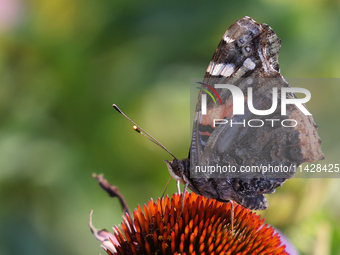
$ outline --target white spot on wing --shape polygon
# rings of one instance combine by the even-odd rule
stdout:
[[[249,58],[247,58],[244,62],[244,64],[243,64],[245,68],[247,68],[249,70],[253,70],[255,67],[256,66],[254,62]]]
[[[212,76],[216,76],[221,75],[225,77],[228,77],[234,72],[235,68],[234,64],[231,63],[227,64],[221,63],[217,64],[214,62],[210,62],[209,66],[208,67],[207,72],[211,74]]]
[[[234,41],[236,39],[233,39],[229,37],[226,35],[225,34],[224,38],[223,38],[226,43],[230,43]]]
[[[266,64],[265,63],[266,60],[265,59],[262,53],[262,48],[261,46],[258,50],[258,54],[259,54],[261,60],[262,66],[263,67],[265,72],[268,72],[268,69]]]
[[[221,69],[224,68],[225,64],[221,63],[220,64],[216,64],[213,69],[211,73],[210,71],[211,75],[216,76],[217,76],[221,73]]]
[[[207,73],[211,73],[210,72],[212,69],[214,65],[214,63],[212,60],[209,64],[209,65],[206,71]]]
[[[230,64],[225,65],[223,69],[222,69],[220,74],[225,77],[228,77],[234,72],[235,68],[234,64],[228,63]]]

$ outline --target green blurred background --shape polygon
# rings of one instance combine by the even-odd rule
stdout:
[[[319,0],[191,1],[49,0],[0,0],[0,254],[99,254],[102,250],[87,226],[89,209],[94,209],[94,225],[99,228],[109,228],[121,222],[122,211],[117,200],[108,197],[91,176],[92,172],[103,173],[108,180],[119,187],[131,209],[161,195],[169,175],[163,159],[172,159],[165,152],[133,131],[129,122],[112,109],[112,103],[118,104],[121,109],[180,158],[187,156],[190,142],[189,90],[190,78],[202,77],[225,30],[236,20],[246,15],[261,23],[268,23],[283,41],[279,59],[282,73],[285,77],[335,78],[340,76],[340,2],[333,0]],[[340,254],[340,179],[296,179],[288,180],[275,194],[268,195],[270,206],[263,214],[267,222],[283,231],[302,254]],[[339,106],[340,87],[321,85],[312,91],[312,99],[308,105],[318,125],[326,163],[340,163]],[[175,192],[175,182],[171,181],[167,194]]]

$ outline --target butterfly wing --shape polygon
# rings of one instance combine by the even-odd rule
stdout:
[[[249,109],[245,99],[244,115],[233,115],[233,103],[231,91],[224,89],[215,89],[222,101],[222,105],[216,105],[211,98],[207,97],[207,114],[203,115],[201,109],[201,95],[205,92],[200,91],[196,108],[190,152],[190,164],[192,170],[196,166],[212,166],[217,165],[236,166],[238,170],[242,166],[258,166],[268,164],[272,166],[284,166],[295,167],[304,162],[311,162],[323,159],[323,155],[321,151],[321,141],[317,134],[317,128],[311,116],[305,115],[294,105],[287,105],[287,116],[281,116],[281,94],[278,95],[278,106],[272,114],[263,116],[254,115]],[[234,84],[241,89],[246,99],[248,86],[253,88],[253,104],[255,109],[263,110],[271,108],[274,88],[290,87],[279,71],[278,56],[281,44],[280,40],[269,26],[265,24],[260,24],[248,17],[244,17],[235,22],[225,33],[216,50],[206,72],[203,83],[212,87],[216,84]],[[219,178],[210,178],[207,174],[199,176],[202,178],[191,178],[189,187],[197,193],[223,201],[232,200],[248,208],[258,210],[266,209],[268,205],[263,194],[271,193],[287,179],[293,176],[294,173],[291,168],[287,174],[276,176],[260,175],[252,176],[248,175]],[[247,121],[256,119],[268,124],[258,128],[246,126]],[[214,119],[225,119],[230,124],[214,126]],[[287,127],[278,124],[286,119],[295,119],[298,124],[294,127],[290,121],[285,121]],[[286,98],[295,98],[295,94],[289,93]],[[241,124],[231,126],[230,121]],[[267,119],[276,120],[268,123]]]

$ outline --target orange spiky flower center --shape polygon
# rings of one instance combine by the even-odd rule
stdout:
[[[114,228],[114,235],[110,236],[109,239],[112,245],[111,249],[104,248],[108,254],[182,254],[180,255],[208,254],[286,254],[284,245],[282,245],[278,233],[274,234],[274,229],[266,224],[264,226],[264,219],[260,220],[260,216],[239,205],[235,206],[234,215],[234,230],[231,234],[231,207],[230,203],[222,203],[212,199],[207,199],[194,193],[186,193],[184,207],[182,213],[181,206],[181,195],[174,194],[171,199],[165,197],[161,202],[159,198],[156,204],[152,199],[144,207],[144,214],[139,205],[133,213],[134,220],[127,213],[120,229],[116,226]]]

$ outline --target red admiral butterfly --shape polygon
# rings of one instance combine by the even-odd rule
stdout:
[[[220,95],[222,104],[218,106],[208,97],[207,104],[207,115],[202,114],[201,105],[201,98],[204,88],[210,88],[216,84],[234,84],[247,95],[248,86],[253,88],[253,104],[256,109],[268,109],[271,104],[273,87],[279,89],[290,86],[280,73],[278,59],[281,42],[271,27],[265,24],[259,24],[249,17],[243,17],[230,26],[220,42],[207,69],[198,98],[193,128],[192,139],[188,158],[180,160],[175,157],[171,162],[165,160],[171,176],[177,181],[185,185],[184,191],[188,187],[195,193],[224,202],[234,201],[247,208],[255,210],[263,210],[269,207],[264,194],[273,193],[277,187],[281,186],[285,180],[292,177],[295,172],[290,172],[283,177],[277,177],[262,175],[254,177],[247,176],[239,177],[211,178],[207,174],[194,179],[190,174],[190,167],[205,164],[234,165],[239,170],[241,166],[267,164],[286,166],[290,165],[296,167],[304,162],[313,162],[324,158],[321,149],[321,141],[317,134],[317,128],[311,115],[305,115],[293,104],[287,105],[286,116],[282,116],[280,110],[281,94],[278,95],[278,108],[268,116],[256,116],[257,120],[264,121],[270,118],[281,122],[283,117],[296,120],[298,125],[288,127],[271,125],[255,128],[240,125],[232,128],[228,125],[220,125],[216,128],[212,119],[239,120],[239,116],[232,113],[232,100],[231,93],[217,88],[216,92]],[[165,149],[160,143],[130,120],[135,124],[135,129],[142,134]],[[245,105],[243,118],[249,120],[254,116],[247,106]],[[293,93],[288,93],[287,98],[296,98]],[[119,112],[123,113],[114,105]]]

